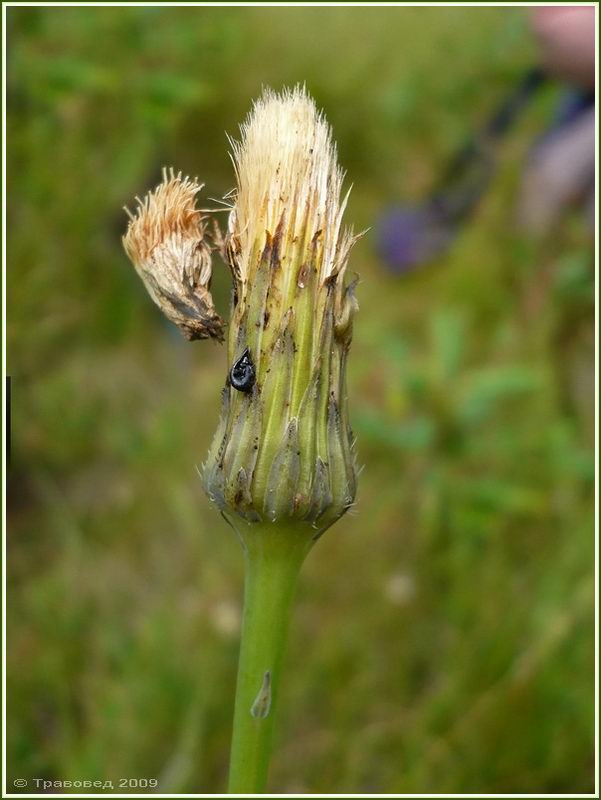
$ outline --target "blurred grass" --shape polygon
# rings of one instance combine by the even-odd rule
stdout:
[[[8,359],[13,381],[13,462],[9,478],[8,659],[8,779],[111,780],[156,776],[163,792],[219,792],[225,787],[243,573],[239,545],[201,492],[194,466],[203,460],[217,416],[225,355],[212,344],[188,345],[160,317],[121,251],[122,206],[154,184],[164,163],[202,177],[209,196],[219,197],[234,184],[223,131],[233,133],[262,87],[305,82],[333,124],[342,162],[354,184],[348,217],[358,229],[370,226],[387,202],[425,192],[446,158],[535,57],[522,10],[502,8],[14,8],[9,8]],[[281,792],[590,792],[593,788],[593,289],[591,248],[576,217],[543,240],[532,241],[515,231],[514,206],[521,162],[548,117],[557,92],[542,95],[503,148],[502,166],[493,188],[445,261],[404,280],[387,276],[376,259],[369,234],[357,247],[350,265],[361,274],[360,304],[349,374],[352,417],[364,468],[357,511],[325,536],[306,565],[294,621],[271,786]],[[228,281],[223,268],[214,278],[218,306],[227,305]]]

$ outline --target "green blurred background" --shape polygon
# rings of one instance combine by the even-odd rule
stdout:
[[[261,89],[305,82],[333,125],[342,163],[354,185],[347,217],[359,230],[373,225],[387,203],[426,192],[452,150],[489,113],[536,57],[523,8],[98,8],[8,9],[8,231],[8,370],[13,376],[12,468],[9,477],[8,652],[8,787],[14,779],[83,780],[158,778],[162,792],[220,792],[225,787],[237,654],[243,574],[239,543],[202,493],[195,466],[203,460],[216,422],[226,366],[224,350],[212,343],[187,344],[154,307],[122,251],[123,206],[155,184],[165,163],[200,177],[207,185],[204,197],[220,197],[234,185],[224,132],[234,133]],[[573,214],[546,237],[529,238],[515,230],[516,196],[523,160],[551,114],[559,89],[548,87],[505,143],[495,184],[447,258],[406,278],[390,277],[375,256],[373,233],[356,246],[350,265],[362,278],[349,378],[351,413],[363,464],[358,509],[324,536],[306,563],[293,622],[270,786],[279,792],[589,792],[593,790],[593,281],[591,248],[583,222]],[[218,307],[226,310],[230,281],[220,264],[213,283]]]

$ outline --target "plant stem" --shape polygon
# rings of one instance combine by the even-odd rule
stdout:
[[[311,546],[313,531],[305,524],[252,524],[239,531],[245,550],[245,584],[244,607],[230,764],[229,793],[263,793],[266,785],[274,720],[292,602],[300,569],[305,557]]]

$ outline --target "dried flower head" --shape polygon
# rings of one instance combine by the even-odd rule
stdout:
[[[196,196],[203,186],[179,173],[164,170],[162,182],[142,200],[138,199],[138,205],[135,215],[126,209],[130,219],[126,234],[123,239],[125,249],[152,298],[170,320],[175,323],[188,340],[211,338],[224,341],[224,323],[215,310],[210,292],[210,284],[212,272],[211,250],[206,240],[206,221],[196,206]]]

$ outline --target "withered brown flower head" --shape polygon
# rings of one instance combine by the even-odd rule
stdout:
[[[196,196],[203,185],[172,171],[164,170],[162,182],[142,200],[138,198],[138,206],[134,215],[126,208],[130,221],[123,240],[124,247],[153,300],[188,340],[212,338],[223,341],[225,324],[215,310],[210,292],[210,285],[212,273],[211,250],[206,240],[206,220],[196,206]]]

